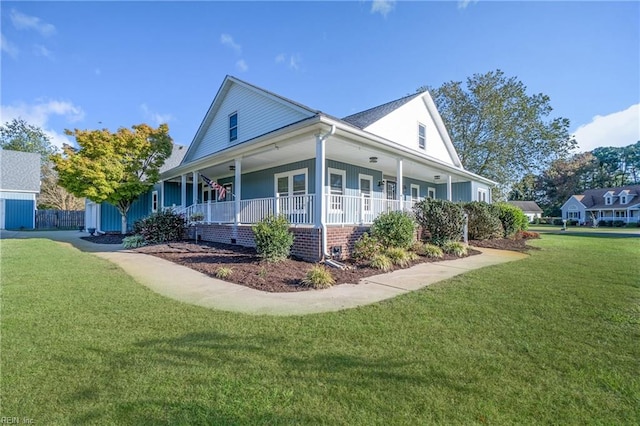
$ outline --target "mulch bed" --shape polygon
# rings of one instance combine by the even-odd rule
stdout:
[[[137,252],[152,255],[190,268],[215,278],[219,268],[223,267],[232,269],[231,275],[224,280],[256,289],[271,292],[286,292],[305,291],[310,289],[301,285],[301,281],[313,264],[297,259],[289,259],[275,264],[262,261],[254,249],[241,246],[207,242],[181,241],[177,242],[145,246],[134,250]],[[371,268],[363,264],[348,262],[349,270],[330,269],[337,285],[347,283],[357,284],[361,279],[383,273],[379,270]],[[524,252],[533,248],[526,245],[526,240],[498,239],[500,240],[470,241],[471,246],[519,251]],[[82,237],[82,239],[100,244],[121,244],[124,235],[118,234],[103,234],[105,235]],[[410,265],[439,261],[427,258],[421,258]],[[481,252],[469,248],[469,255],[475,255]],[[445,255],[444,260],[457,259],[452,255]]]

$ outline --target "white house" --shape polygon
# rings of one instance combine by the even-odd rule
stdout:
[[[610,221],[621,221],[627,223],[636,223],[640,221],[640,185],[632,185],[622,187],[594,189],[585,191],[583,195],[573,195],[561,207],[563,219],[570,219],[577,220],[581,225],[587,222]]]
[[[161,174],[161,181],[143,203],[148,211],[179,205],[189,219],[197,212],[203,219],[198,221],[197,232],[201,239],[250,246],[255,245],[250,225],[270,214],[284,214],[291,223],[295,238],[292,254],[308,260],[317,260],[331,253],[346,252],[379,214],[392,210],[410,209],[415,202],[427,197],[457,201],[490,200],[493,181],[467,171],[463,167],[429,92],[416,93],[341,119],[303,105],[228,75],[224,80],[180,165]],[[101,226],[118,229],[119,220],[115,208],[106,212],[103,206]],[[204,182],[204,176],[226,189],[223,197]]]

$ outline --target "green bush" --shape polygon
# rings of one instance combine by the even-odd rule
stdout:
[[[467,246],[459,242],[455,241],[447,241],[442,245],[442,249],[445,253],[452,254],[458,257],[462,257],[467,255],[468,251]]]
[[[517,232],[527,230],[528,228],[528,218],[520,208],[504,202],[494,204],[496,210],[504,231],[503,237],[510,238],[514,236]]]
[[[289,255],[294,239],[293,233],[289,231],[289,223],[284,216],[275,217],[269,216],[252,226],[255,240],[257,253],[264,259],[270,262],[278,262],[286,259]]]
[[[356,242],[354,245],[354,248],[351,254],[354,259],[361,260],[368,260],[373,258],[377,254],[381,253],[382,249],[382,245],[380,243],[375,237],[371,237],[368,233],[364,233]]]
[[[612,224],[615,227],[624,227],[626,223],[622,220],[614,220]]]
[[[128,236],[123,239],[122,244],[123,248],[128,249],[137,248],[143,246],[147,244],[143,236],[138,234],[134,235]]]
[[[315,265],[307,272],[305,277],[302,281],[302,286],[310,287],[316,289],[321,289],[328,288],[335,284],[335,281],[331,273],[327,268],[320,265]]]
[[[133,228],[134,234],[138,234],[142,236],[147,243],[161,243],[169,241],[176,241],[184,239],[186,231],[186,222],[185,217],[170,210],[166,210],[151,214],[151,215],[135,222]]]
[[[402,248],[398,247],[391,247],[386,250],[385,255],[391,260],[392,264],[397,265],[401,267],[405,267],[409,265],[412,259],[408,251]]]
[[[371,234],[385,247],[398,247],[406,249],[410,248],[415,240],[415,236],[416,224],[413,218],[409,213],[398,211],[394,211],[381,214],[374,221],[371,228]]]
[[[463,204],[463,207],[468,216],[468,238],[471,240],[485,240],[489,239],[502,238],[504,233],[503,226],[499,217],[499,210],[491,205],[485,202],[474,201]]]
[[[418,254],[425,256],[429,258],[438,259],[440,259],[444,257],[444,253],[442,249],[439,247],[435,245],[431,244],[425,244],[423,247],[422,252]]]
[[[385,272],[391,270],[393,265],[391,259],[387,256],[383,254],[377,254],[371,259],[370,264],[371,268],[379,269]]]
[[[446,200],[426,199],[415,204],[414,209],[415,216],[418,223],[420,225],[431,234],[431,240],[436,243],[451,240],[459,240],[462,236],[464,221],[464,211],[461,205]]]

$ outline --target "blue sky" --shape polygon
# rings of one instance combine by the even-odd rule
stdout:
[[[530,94],[542,92],[550,96],[554,115],[569,118],[583,151],[600,146],[624,146],[640,141],[640,2],[490,2],[482,1],[407,2],[403,1],[301,2],[1,2],[1,122],[21,117],[46,129],[58,145],[64,140],[64,128],[115,128],[145,122],[155,126],[166,121],[176,143],[189,145],[224,77],[229,74],[335,116],[342,117],[406,95],[423,85],[437,86],[451,80],[462,81],[473,74],[500,69],[524,82]]]

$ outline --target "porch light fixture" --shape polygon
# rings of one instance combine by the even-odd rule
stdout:
[[[369,162],[372,163],[377,163],[378,159],[378,157],[372,156],[373,157],[369,157]]]
[[[386,182],[385,180],[380,180],[382,181],[378,181],[378,187],[382,187],[384,186]]]

